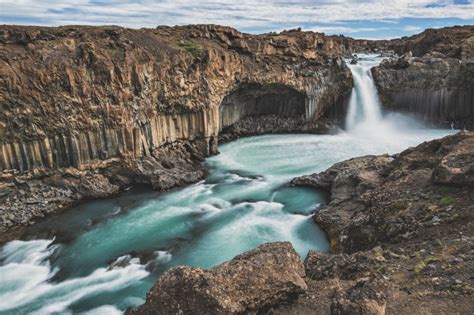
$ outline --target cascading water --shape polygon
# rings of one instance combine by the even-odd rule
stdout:
[[[364,56],[358,65],[351,65],[355,84],[347,120],[347,130],[336,135],[272,135],[244,138],[219,147],[220,155],[208,158],[205,164],[210,173],[205,181],[166,193],[135,191],[127,193],[117,198],[90,202],[32,226],[25,237],[30,241],[15,241],[5,244],[0,250],[0,314],[43,314],[62,313],[111,314],[124,312],[125,308],[143,303],[146,293],[162,272],[171,267],[182,264],[210,267],[229,259],[242,252],[269,241],[291,241],[298,252],[304,257],[309,249],[327,251],[328,244],[324,234],[310,217],[313,211],[324,199],[324,194],[310,189],[286,187],[286,183],[293,177],[323,170],[335,163],[356,156],[371,154],[395,153],[423,141],[443,136],[453,131],[428,129],[404,116],[391,114],[382,115],[373,82],[368,69],[381,60],[370,56]]]
[[[350,100],[346,121],[346,129],[350,131],[363,124],[364,125],[372,129],[376,129],[382,118],[381,107],[374,81],[370,69],[378,64],[379,62],[378,58],[363,55],[357,64],[353,65],[349,63],[348,65],[352,73],[354,84]]]

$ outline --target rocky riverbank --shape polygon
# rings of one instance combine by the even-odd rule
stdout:
[[[331,195],[329,204],[314,215],[315,220],[327,233],[331,243],[331,254],[310,253],[306,260],[309,294],[300,298],[301,308],[312,307],[312,300],[321,311],[336,313],[369,313],[373,314],[421,312],[447,314],[468,314],[473,307],[474,281],[472,277],[474,266],[473,202],[474,198],[474,133],[451,136],[425,143],[394,156],[371,156],[356,158],[336,164],[323,173],[306,176],[293,180],[293,185],[309,185],[327,190]],[[315,294],[314,298],[307,299],[310,294]]]
[[[325,132],[344,116],[352,79],[343,58],[355,51],[393,50],[402,57],[385,62],[372,71],[382,99],[387,108],[415,113],[436,124],[454,124],[458,127],[472,126],[473,46],[472,27],[430,30],[414,37],[391,41],[357,41],[347,38],[297,30],[258,35],[244,34],[230,28],[213,25],[197,25],[134,30],[117,27],[68,26],[55,28],[39,27],[0,26],[0,232],[2,239],[14,238],[13,228],[30,224],[44,216],[88,199],[109,197],[138,184],[146,184],[158,190],[164,190],[200,180],[205,174],[200,162],[207,156],[217,153],[217,142],[255,134],[289,132]],[[310,253],[303,264],[288,243],[268,244],[208,271],[180,266],[165,273],[149,294],[145,305],[132,312],[147,313],[199,310],[209,313],[273,312],[278,313],[366,313],[371,314],[419,312],[466,313],[473,308],[473,236],[472,232],[474,143],[472,133],[459,135],[426,143],[395,156],[369,156],[338,163],[325,172],[295,179],[293,185],[308,185],[327,190],[331,196],[330,203],[314,215],[315,220],[327,233],[331,243],[331,254]]]
[[[140,159],[127,158],[121,159],[117,158],[99,162],[86,169],[80,169],[69,167],[56,170],[43,169],[22,174],[6,172],[1,175],[0,188],[0,196],[3,197],[3,202],[0,206],[0,242],[16,238],[16,233],[11,229],[17,227],[19,233],[22,227],[32,224],[49,214],[60,212],[87,200],[110,197],[126,190],[136,185],[146,185],[158,190],[166,190],[198,181],[206,175],[205,169],[201,166],[204,156],[198,142],[176,142],[152,151],[149,155]]]
[[[316,187],[330,192],[330,203],[315,213],[314,219],[327,233],[331,243],[331,253],[310,252],[302,264],[289,243],[268,244],[238,256],[231,261],[207,271],[196,268],[178,267],[167,271],[148,294],[147,303],[131,312],[137,314],[167,313],[180,311],[186,314],[196,309],[208,314],[231,313],[316,314],[405,314],[410,313],[469,314],[473,309],[474,281],[473,276],[474,266],[474,133],[451,136],[425,143],[393,156],[368,156],[352,159],[336,164],[324,172],[296,178],[290,184]]]

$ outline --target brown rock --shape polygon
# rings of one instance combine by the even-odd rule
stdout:
[[[290,301],[306,290],[307,286],[303,279],[305,272],[299,256],[288,242],[267,243],[255,249],[237,256],[233,259],[209,270],[187,267],[176,267],[166,272],[149,292],[145,304],[130,312],[132,314],[235,314],[247,311],[258,311],[282,302]]]
[[[331,315],[350,315],[354,314],[375,315],[384,315],[386,307],[386,293],[385,295],[386,286],[382,281],[371,278],[366,278],[360,280],[347,290],[346,291],[340,290],[335,294],[335,298],[331,306]]]
[[[451,152],[445,156],[435,168],[433,172],[432,181],[437,184],[442,184],[462,186],[464,185],[469,186],[474,185],[474,137],[470,137],[456,144],[454,148],[451,148]]]

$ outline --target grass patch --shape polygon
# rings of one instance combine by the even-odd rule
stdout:
[[[434,257],[430,256],[416,264],[414,269],[415,273],[419,273],[420,272],[424,269],[425,269],[427,265],[431,263],[431,262],[435,260]]]
[[[339,252],[340,246],[340,245],[337,240],[336,238],[331,238],[330,241],[330,250],[332,253],[336,253]]]
[[[178,40],[177,43],[177,45],[183,49],[188,52],[195,58],[200,56],[203,50],[203,47],[188,40]]]
[[[457,192],[458,188],[451,186],[440,186],[439,189],[440,192],[445,195],[447,194],[451,194]]]
[[[468,38],[467,37],[466,42],[470,44],[474,44],[474,36],[472,36]]]
[[[449,206],[455,204],[456,200],[454,197],[450,196],[446,196],[442,198],[441,197],[440,204],[443,206]]]

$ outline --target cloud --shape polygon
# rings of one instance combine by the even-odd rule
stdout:
[[[304,26],[310,29],[336,33],[374,32],[373,28],[362,26],[353,28],[346,25],[336,26],[342,22],[353,21],[378,21],[396,26],[397,20],[405,18],[431,18],[435,19],[456,18],[473,22],[474,12],[474,5],[468,0],[364,0],[278,0],[274,1],[222,0],[193,1],[173,0],[66,0],[62,1],[0,0],[0,23],[38,24],[43,25],[87,24],[97,25],[114,24],[135,28],[164,25],[212,23],[232,26],[244,31],[257,32]],[[413,32],[414,28],[407,27],[406,32]]]
[[[423,29],[421,27],[412,25],[408,25],[403,28],[404,31],[411,33],[418,33],[422,31]]]
[[[378,27],[380,28],[360,27],[338,26],[318,26],[314,27],[306,28],[305,30],[318,32],[331,33],[349,34],[365,32],[375,32],[383,30],[387,30],[391,28],[384,28]]]

